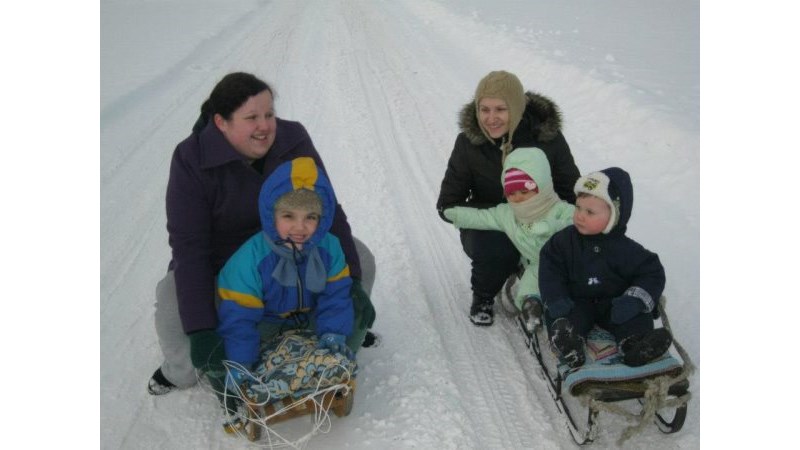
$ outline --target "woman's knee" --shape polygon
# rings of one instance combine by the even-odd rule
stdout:
[[[353,238],[356,249],[360,260],[362,276],[361,283],[363,288],[367,295],[371,295],[372,287],[373,287],[376,273],[376,265],[374,256],[368,247],[364,243],[354,236]]]
[[[505,233],[496,231],[476,230],[462,230],[462,244],[466,254],[475,262],[488,264],[500,268],[516,267],[520,258],[519,252],[510,240]]]

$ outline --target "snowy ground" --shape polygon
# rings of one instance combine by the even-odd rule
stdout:
[[[223,435],[213,398],[199,387],[155,399],[144,392],[147,379],[160,362],[153,322],[153,291],[169,260],[163,208],[170,154],[188,132],[212,86],[228,71],[249,70],[274,84],[279,116],[303,122],[320,150],[356,234],[375,251],[379,269],[374,295],[384,347],[359,353],[362,370],[353,414],[333,421],[331,432],[314,438],[308,448],[568,448],[572,445],[534,364],[504,318],[487,330],[468,324],[468,262],[459,245],[456,231],[436,217],[434,203],[456,132],[456,115],[486,71],[505,68],[519,75],[526,87],[554,98],[565,114],[565,134],[582,172],[618,165],[632,172],[637,197],[629,234],[659,254],[667,270],[668,309],[677,337],[700,364],[700,4],[691,0],[528,1],[430,0],[401,1],[101,0],[97,13],[78,3],[45,1],[7,5],[0,29],[6,64],[2,75],[5,95],[13,101],[1,112],[8,139],[2,182],[4,259],[13,265],[4,280],[8,287],[5,385],[12,394],[4,439],[19,448],[78,441],[83,448],[244,448],[248,443]],[[703,1],[703,371],[703,440],[752,447],[777,443],[793,430],[791,408],[798,396],[759,383],[738,396],[724,396],[764,376],[756,365],[729,367],[744,354],[787,359],[758,339],[729,340],[754,318],[769,317],[769,342],[788,342],[795,313],[794,290],[776,281],[796,279],[793,263],[773,259],[770,248],[791,255],[797,246],[780,233],[794,220],[784,201],[797,165],[776,163],[777,155],[792,153],[797,114],[772,103],[796,105],[798,68],[787,64],[796,51],[793,16],[769,1],[749,8],[727,1],[726,10],[709,12]],[[631,441],[629,448],[696,448],[700,446],[700,373],[691,378],[693,396],[684,430],[665,437],[652,428]],[[62,391],[57,418],[44,417],[37,394]],[[611,447],[625,423],[607,419],[595,448]],[[80,41],[99,30],[100,43]],[[755,310],[739,306],[755,299],[761,302]],[[39,314],[32,299],[47,298]],[[37,189],[44,176],[53,181]]]
[[[783,162],[794,150],[798,85],[796,13],[782,2],[702,2],[690,0],[523,0],[312,1],[220,0],[106,0],[86,2],[39,1],[5,3],[0,20],[0,45],[4,54],[2,123],[6,126],[2,177],[5,308],[3,385],[10,394],[2,442],[10,449],[72,444],[93,448],[245,448],[248,443],[222,435],[214,402],[200,387],[156,399],[145,394],[145,382],[160,360],[152,320],[153,288],[169,260],[163,204],[169,157],[176,143],[185,138],[203,100],[221,75],[233,70],[250,70],[275,85],[280,116],[305,123],[325,160],[355,231],[377,253],[379,272],[374,295],[384,347],[361,352],[362,375],[352,416],[334,420],[331,433],[313,439],[309,448],[571,448],[542,380],[504,319],[488,331],[467,323],[468,263],[459,248],[456,232],[437,218],[432,206],[456,132],[455,115],[486,71],[505,68],[518,74],[527,87],[553,97],[564,111],[566,136],[582,172],[619,164],[633,173],[637,201],[629,233],[659,254],[667,269],[668,308],[678,337],[700,363],[700,310],[703,315],[703,442],[744,447],[785,447],[792,435],[797,394],[765,381],[763,364],[741,364],[747,354],[780,370],[787,360],[784,343],[796,340],[795,264],[784,260],[799,249],[783,232],[793,226],[794,161]],[[696,448],[700,446],[700,373],[692,379],[693,398],[686,426],[678,435],[664,436],[652,429],[631,441],[629,448]],[[605,420],[596,448],[611,447],[624,423]],[[702,47],[703,134],[700,139],[700,43]],[[700,197],[703,201],[702,264],[700,257]],[[747,340],[748,323],[761,331]],[[301,429],[299,420],[285,430]]]
[[[375,328],[384,336],[384,347],[359,354],[362,369],[353,414],[335,421],[329,434],[315,438],[308,448],[561,448],[571,444],[545,387],[507,319],[488,329],[476,329],[466,318],[470,295],[468,261],[461,251],[455,229],[437,218],[434,207],[440,182],[457,132],[455,116],[485,72],[501,68],[516,73],[526,87],[552,97],[564,111],[566,136],[582,173],[618,164],[632,174],[637,198],[628,233],[659,254],[669,274],[665,295],[676,335],[699,365],[699,4],[688,0],[673,2],[626,0],[602,7],[598,2],[506,1],[489,8],[481,1],[278,1],[102,0],[101,5],[100,190],[101,256],[100,279],[100,439],[103,448],[240,448],[246,443],[223,435],[214,399],[199,387],[157,398],[145,393],[146,380],[160,362],[153,322],[153,289],[169,261],[164,211],[164,194],[171,151],[188,133],[201,104],[220,77],[231,70],[248,70],[271,82],[276,90],[278,115],[305,124],[321,153],[354,231],[376,254],[378,273],[373,297],[379,314]],[[665,437],[653,427],[631,441],[635,448],[694,448],[699,446],[700,375],[692,379],[693,398],[684,431]],[[599,439],[600,446],[612,445],[625,422],[608,419]]]

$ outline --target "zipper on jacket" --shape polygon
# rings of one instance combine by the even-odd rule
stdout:
[[[291,314],[295,322],[299,327],[304,328],[308,325],[308,318],[306,313],[302,312],[304,308],[304,290],[302,278],[300,273],[299,266],[302,258],[302,254],[298,250],[295,244],[291,239],[286,239],[289,241],[292,248],[292,255],[295,265],[297,277],[297,303],[298,301],[297,309]],[[300,321],[299,315],[304,315],[304,320]]]

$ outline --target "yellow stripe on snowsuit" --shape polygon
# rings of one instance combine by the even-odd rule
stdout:
[[[309,157],[300,157],[292,160],[291,176],[290,176],[293,186],[293,190],[297,190],[303,188],[313,191],[318,177],[317,167],[313,159]]]
[[[287,311],[283,313],[280,314],[279,317],[286,319],[291,317],[296,314],[306,314],[310,312],[311,308],[306,307],[306,308],[297,309],[292,311]]]
[[[226,300],[233,301],[240,306],[250,308],[263,308],[264,305],[262,300],[255,296],[238,292],[223,288],[219,288],[218,291],[219,295],[222,300]]]
[[[349,277],[350,275],[349,265],[345,265],[345,266],[342,271],[332,277],[328,278],[327,281],[328,283],[339,280],[346,277]]]

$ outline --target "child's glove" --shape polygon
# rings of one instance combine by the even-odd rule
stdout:
[[[561,297],[563,298],[550,300],[545,303],[545,307],[549,316],[554,319],[567,316],[574,306],[574,302],[568,297]]]
[[[324,333],[319,339],[318,348],[323,349],[327,349],[334,353],[339,353],[347,357],[348,359],[353,360],[354,358],[353,354],[349,347],[346,344],[346,338],[344,335],[332,333]]]
[[[443,211],[444,216],[449,220],[454,223],[457,217],[457,213],[455,208],[448,208]]]
[[[225,357],[224,346],[221,337],[213,330],[201,330],[189,334],[190,344],[190,353],[192,364],[196,368],[206,372],[223,371],[222,361]]]
[[[610,313],[612,323],[621,324],[630,320],[639,314],[647,310],[646,306],[640,298],[627,295],[623,295],[612,300],[612,307]]]
[[[250,384],[259,383],[259,381],[245,368],[238,365],[227,365],[228,371],[226,378],[225,385],[227,390],[232,393],[236,393],[241,390],[242,386],[245,382],[249,382]]]

